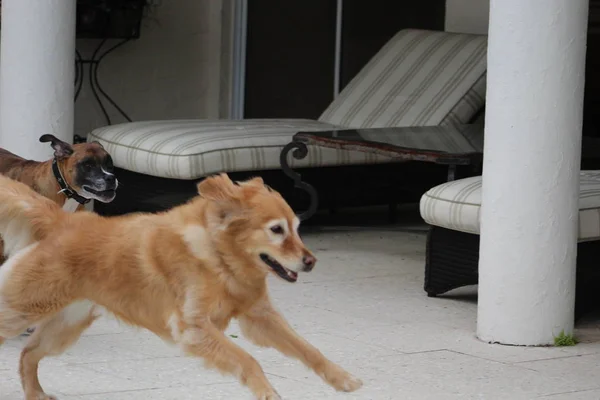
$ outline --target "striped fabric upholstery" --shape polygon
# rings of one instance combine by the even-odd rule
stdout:
[[[298,131],[328,130],[334,127],[379,127],[443,125],[468,123],[483,106],[485,96],[486,36],[409,29],[401,31],[389,41],[349,84],[321,116],[319,121],[294,119],[286,120],[187,120],[135,122],[99,128],[88,134],[88,140],[96,140],[103,144],[112,155],[116,166],[132,171],[160,177],[184,179],[196,179],[215,172],[227,172],[278,169],[280,151]],[[387,157],[353,151],[311,147],[307,158],[301,161],[293,160],[291,165],[312,167],[351,164],[368,164],[391,161]]]
[[[280,168],[279,158],[281,150],[290,142],[292,135],[299,131],[310,131],[329,130],[335,127],[321,122],[309,120],[267,120],[251,119],[249,120],[182,120],[148,121],[118,124],[97,129],[88,134],[88,141],[98,140],[111,155],[117,167],[140,173],[159,177],[181,179],[195,179],[223,171],[232,172],[276,169]],[[356,164],[368,164],[389,161],[386,157],[368,153],[310,146],[307,158],[301,160],[291,159],[290,166],[318,166]]]
[[[487,77],[486,73],[477,80],[473,86],[459,101],[442,121],[440,125],[444,126],[451,125],[456,125],[472,123],[478,123],[478,120],[473,120],[473,117],[481,110],[485,103],[485,98]]]
[[[428,224],[458,231],[475,234],[480,234],[481,182],[481,177],[477,176],[444,183],[431,189],[422,196],[420,203],[420,212],[422,217]],[[600,240],[600,171],[581,171],[580,176],[579,215],[579,228],[578,237],[579,241]]]
[[[487,46],[487,36],[423,30],[408,29],[401,31],[382,48],[344,89],[337,98],[324,112],[319,119],[328,123],[351,127],[423,126],[447,123],[468,123],[470,119],[483,105],[485,97],[485,82]]]

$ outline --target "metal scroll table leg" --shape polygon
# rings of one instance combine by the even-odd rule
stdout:
[[[303,190],[308,193],[310,199],[309,208],[297,217],[302,221],[306,220],[311,217],[316,213],[318,206],[318,196],[315,188],[311,185],[301,180],[301,175],[293,170],[288,163],[288,153],[292,150],[292,156],[296,159],[300,160],[305,158],[308,153],[308,149],[305,143],[297,141],[293,141],[284,147],[280,154],[280,162],[283,172],[294,181],[294,187]]]
[[[457,167],[458,166],[454,164],[450,164],[448,168],[447,179],[448,183],[450,181],[454,181],[456,177]]]

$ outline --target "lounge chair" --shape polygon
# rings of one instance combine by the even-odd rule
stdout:
[[[475,176],[441,184],[430,189],[422,197],[420,203],[420,211],[422,218],[431,226],[427,238],[424,289],[428,296],[435,297],[465,286],[476,285],[478,280],[480,217],[482,176]],[[597,285],[600,280],[600,272],[597,265],[600,254],[600,171],[581,171],[580,175],[579,218],[577,268],[576,317],[580,317],[593,305],[597,304]]]
[[[483,108],[485,97],[487,36],[423,30],[406,29],[397,33],[367,64],[343,90],[317,120],[297,119],[185,120],[142,121],[108,126],[96,129],[88,134],[87,141],[97,140],[111,153],[121,179],[127,179],[129,184],[121,188],[118,198],[110,204],[101,207],[112,208],[111,213],[130,211],[125,203],[142,202],[149,197],[158,198],[151,208],[162,202],[167,207],[185,198],[166,200],[170,192],[179,190],[186,182],[198,180],[213,173],[224,171],[230,173],[262,173],[280,170],[279,156],[282,149],[297,131],[316,131],[342,127],[382,127],[463,124],[471,122]],[[356,166],[369,166],[393,163],[393,159],[358,152],[312,147],[304,160],[292,160],[292,167],[313,170],[324,167]]]

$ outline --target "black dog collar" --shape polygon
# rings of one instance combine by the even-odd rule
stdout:
[[[52,168],[53,174],[57,181],[61,189],[59,193],[63,193],[67,198],[76,200],[80,204],[86,204],[91,200],[81,196],[68,185],[61,172],[56,158],[54,158],[52,164]]]

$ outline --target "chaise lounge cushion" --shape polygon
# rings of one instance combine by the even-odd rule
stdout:
[[[487,36],[424,30],[406,29],[395,35],[344,89],[317,121],[303,119],[197,120],[150,121],[127,123],[99,128],[88,134],[88,141],[96,140],[103,144],[111,154],[117,167],[131,171],[165,178],[198,179],[215,172],[229,172],[280,169],[279,153],[296,132],[326,130],[336,127],[357,128],[407,126],[431,126],[468,123],[483,106],[485,97]],[[353,151],[310,147],[307,159],[291,161],[291,166],[306,167],[369,164],[392,161],[387,157]]]
[[[473,117],[482,107],[485,101],[487,60],[487,36],[414,29],[405,29],[396,34],[361,70],[318,119],[333,124],[357,128],[423,126],[469,123]]]
[[[481,182],[481,176],[477,176],[444,183],[429,190],[422,197],[420,203],[420,212],[422,217],[428,224],[461,232],[476,234],[480,234]],[[578,241],[600,240],[600,171],[580,171],[579,226]]]
[[[314,131],[335,129],[334,125],[310,120],[270,120],[247,119],[234,121],[218,120],[174,120],[137,122],[114,125],[94,130],[88,136],[88,140],[98,140],[112,156],[115,166],[131,171],[164,178],[185,179],[196,179],[215,173],[224,171],[231,172],[280,169],[279,157],[281,150],[291,141],[291,137],[298,131]],[[384,162],[390,159],[374,154],[311,146],[307,157],[302,160],[291,159],[290,166],[321,166]]]

